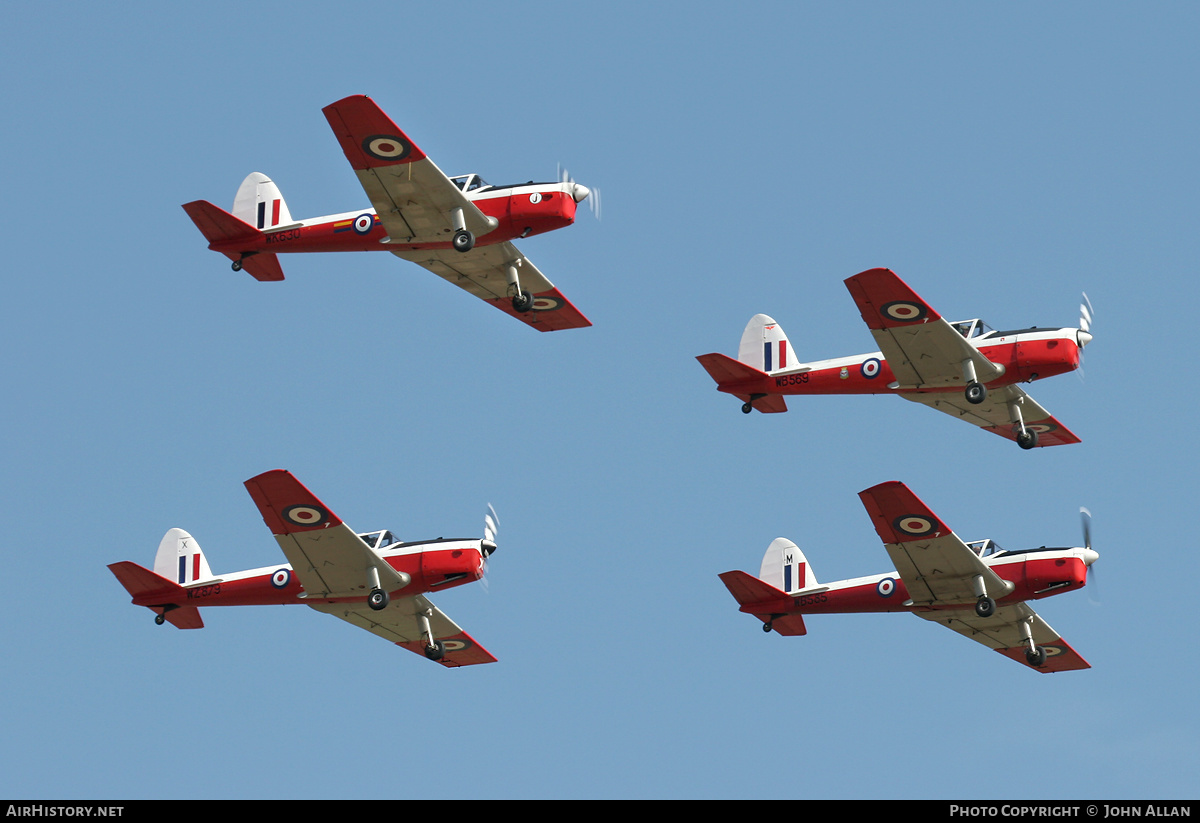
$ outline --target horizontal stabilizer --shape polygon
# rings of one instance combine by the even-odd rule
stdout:
[[[204,626],[197,607],[191,606],[178,607],[173,604],[187,599],[187,589],[137,564],[127,561],[123,561],[107,566],[132,596],[134,604],[145,606],[158,614],[164,615],[166,621],[181,629],[198,629]]]
[[[780,394],[763,394],[771,375],[754,367],[719,353],[710,353],[696,358],[717,383],[719,391],[732,394],[745,402],[751,403],[752,407],[763,413],[779,413],[787,411],[786,402]]]
[[[800,636],[807,633],[802,616],[798,614],[781,614],[792,607],[792,599],[786,593],[763,581],[743,571],[729,571],[718,576],[741,606],[741,611],[753,614],[765,623],[770,621],[773,631],[785,636]]]
[[[182,207],[211,244],[222,244],[242,240],[255,241],[263,234],[258,229],[218,207],[206,201],[201,200],[185,204]]]
[[[156,597],[162,597],[165,602],[186,597],[186,590],[181,586],[133,562],[123,561],[107,566],[136,601],[148,601]]]
[[[769,377],[767,373],[720,353],[712,353],[696,357],[701,364],[723,390],[726,385],[744,382],[759,382]]]
[[[240,263],[240,267],[256,279],[262,281],[280,281],[285,278],[276,254],[267,253],[255,253],[254,249],[265,235],[252,225],[206,201],[201,200],[185,204],[183,208],[209,242],[211,248],[219,251],[231,260]]]

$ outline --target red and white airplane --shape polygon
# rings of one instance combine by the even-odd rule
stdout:
[[[389,530],[356,534],[289,472],[275,469],[245,481],[245,485],[288,560],[288,564],[214,576],[196,540],[183,529],[171,528],[161,541],[152,571],[130,561],[108,565],[138,605],[154,610],[158,625],[168,622],[181,629],[203,628],[199,607],[289,604],[299,603],[344,620],[448,667],[497,662],[488,652],[425,597],[428,592],[451,588],[483,578],[487,557],[495,551],[496,519],[489,506],[483,539],[440,539],[409,543],[399,542]]]
[[[965,543],[902,483],[893,481],[874,486],[859,494],[898,571],[819,585],[803,553],[792,541],[777,537],[765,552],[758,579],[742,571],[729,571],[719,576],[744,611],[764,621],[763,631],[789,636],[805,635],[804,614],[886,612],[907,611],[942,625],[1043,673],[1089,668],[1089,664],[1031,609],[1026,602],[1084,587],[1088,568],[1099,556],[1091,547],[1089,520],[1084,512],[1084,547],[1004,550],[991,539]]]
[[[237,190],[231,214],[202,199],[182,206],[215,250],[231,259],[234,271],[244,270],[260,281],[284,280],[278,254],[312,252],[385,251],[411,261],[544,332],[592,325],[510,241],[568,226],[574,222],[577,207],[592,191],[565,177],[561,182],[492,186],[474,174],[448,178],[369,97],[352,95],[322,109],[374,208],[294,221],[275,183],[262,173],[251,173]]]
[[[895,394],[946,413],[1017,442],[1023,449],[1080,442],[1079,438],[1016,385],[1078,369],[1082,350],[1092,338],[1090,309],[1084,299],[1079,328],[1031,328],[1012,331],[994,331],[979,319],[949,323],[891,271],[876,267],[844,281],[881,350],[873,353],[807,363],[799,362],[786,335],[775,321],[762,313],[753,317],[743,332],[737,360],[715,352],[697,358],[718,384],[717,389],[743,399],[742,411],[787,412],[784,395],[843,394]]]

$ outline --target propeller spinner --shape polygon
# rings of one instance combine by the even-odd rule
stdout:
[[[567,170],[560,165],[557,170],[560,182],[569,186],[572,196],[577,204],[587,199],[589,208],[598,221],[601,216],[601,198],[599,189],[586,187],[574,181]]]

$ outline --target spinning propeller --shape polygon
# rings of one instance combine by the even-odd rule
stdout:
[[[601,217],[601,196],[598,188],[590,188],[577,183],[570,176],[568,170],[558,165],[558,178],[561,183],[570,185],[573,198],[577,204],[587,199],[589,208],[598,221]]]
[[[1092,549],[1091,536],[1091,522],[1092,516],[1088,508],[1080,507],[1084,552],[1083,561],[1088,567],[1087,573],[1090,583],[1094,586],[1096,583],[1095,572],[1093,568],[1093,564],[1098,558],[1098,554]]]
[[[498,531],[498,517],[493,506],[489,502],[487,511],[485,515],[484,534],[481,543],[481,550],[483,557],[483,575],[481,582],[485,591],[487,590],[488,558],[497,548],[496,539]]]
[[[1080,314],[1079,325],[1077,333],[1077,343],[1080,349],[1079,362],[1079,371],[1081,379],[1083,374],[1083,354],[1082,350],[1093,338],[1090,329],[1092,322],[1092,307],[1086,293],[1083,293],[1080,308]]]

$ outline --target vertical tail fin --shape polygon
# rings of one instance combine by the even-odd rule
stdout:
[[[153,571],[159,576],[183,586],[213,578],[209,565],[197,541],[188,533],[182,529],[172,528],[164,536],[157,551]]]
[[[759,579],[786,593],[791,593],[817,586],[817,581],[809,566],[803,553],[793,542],[785,538],[776,538],[769,546],[764,555],[760,570]]]
[[[775,320],[764,314],[756,314],[749,322],[745,328],[739,345],[738,360],[768,374],[790,368],[799,364],[786,335]]]
[[[261,231],[266,231],[293,223],[292,217],[276,184],[264,174],[254,171],[244,179],[235,196],[232,213],[236,217]]]

